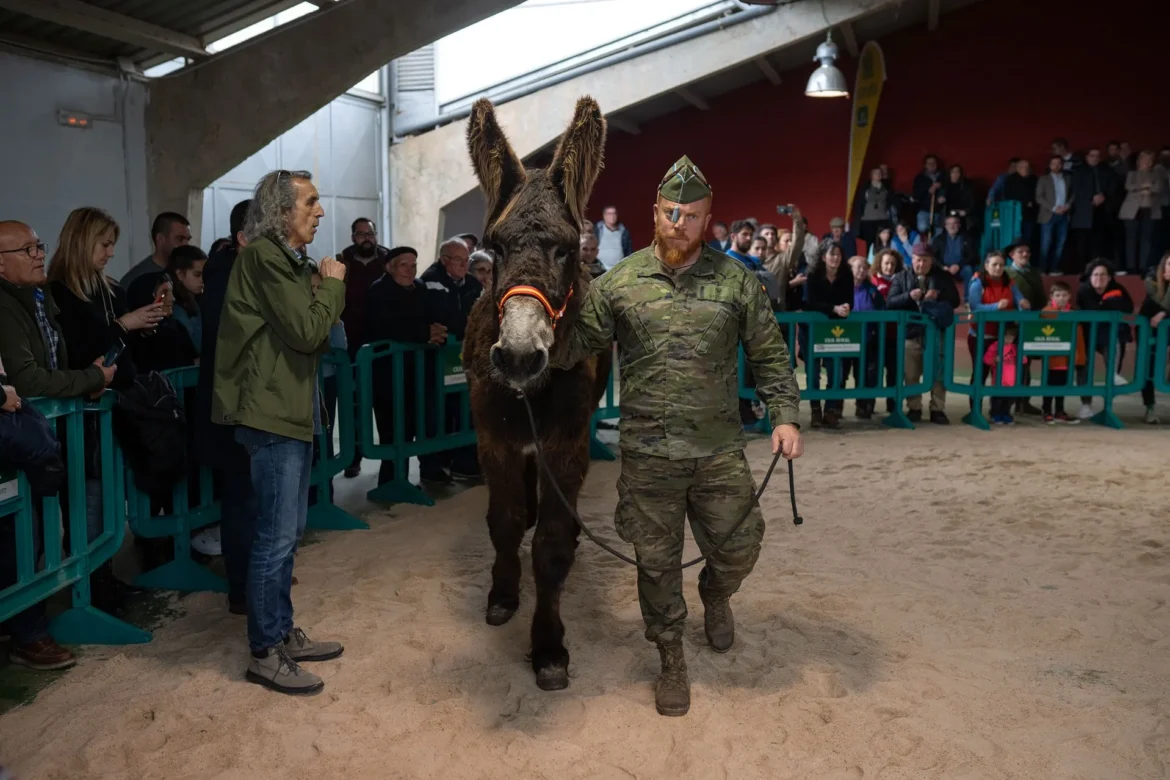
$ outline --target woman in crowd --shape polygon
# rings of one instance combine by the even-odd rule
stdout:
[[[1156,424],[1160,422],[1155,409],[1154,374],[1156,363],[1156,330],[1170,311],[1170,250],[1162,258],[1152,275],[1145,281],[1146,296],[1138,313],[1148,318],[1152,329],[1150,338],[1151,350],[1149,366],[1149,376],[1142,390],[1142,396],[1145,407],[1145,423]]]
[[[1161,212],[1161,195],[1166,184],[1164,172],[1161,176],[1154,166],[1155,156],[1152,151],[1144,150],[1138,157],[1137,170],[1128,172],[1125,182],[1126,196],[1118,215],[1125,226],[1126,236],[1126,270],[1131,273],[1137,273],[1153,266],[1155,225],[1163,216]]]
[[[896,249],[904,261],[912,257],[912,249],[919,239],[919,235],[917,231],[904,222],[900,222],[895,225],[893,237],[891,239],[891,248]]]
[[[876,235],[869,245],[869,249],[867,259],[867,264],[872,265],[879,254],[884,250],[891,248],[893,239],[893,230],[888,224],[883,226],[877,231]]]
[[[166,270],[142,275],[132,283],[127,293],[128,304],[133,307],[146,305],[155,300],[161,301],[165,316],[156,329],[140,333],[133,343],[136,366],[142,371],[162,371],[193,366],[198,363],[202,338],[202,324],[199,311],[198,297],[203,291],[203,271],[207,258],[201,249],[191,244],[175,248],[171,253]]]
[[[153,303],[130,312],[124,292],[104,271],[113,257],[120,230],[113,218],[102,209],[84,207],[71,212],[62,228],[47,274],[50,291],[59,309],[58,320],[66,347],[71,371],[87,368],[117,345],[126,344],[137,334],[156,327],[164,315],[161,306]],[[86,502],[89,540],[96,538],[102,527],[102,506],[96,431],[86,429]],[[94,573],[91,579],[95,606],[108,612],[118,609],[128,589],[114,577],[109,561]],[[132,355],[126,349],[118,359],[116,372],[109,388],[122,391],[132,383],[137,371]]]
[[[828,241],[823,247],[823,257],[809,272],[806,287],[805,309],[825,314],[832,319],[842,319],[847,317],[852,309],[854,297],[854,283],[852,271],[844,264],[841,246]],[[812,387],[819,390],[821,368],[828,369],[827,388],[843,388],[846,368],[842,360],[813,359]],[[844,405],[840,400],[825,401],[823,416],[820,401],[811,400],[812,427],[838,428]],[[804,355],[810,356],[813,345],[809,344]]]
[[[1086,311],[1115,311],[1125,315],[1134,312],[1134,302],[1128,292],[1116,281],[1112,265],[1104,259],[1098,259],[1089,264],[1087,271],[1087,280],[1081,283],[1076,295],[1076,309]],[[1089,376],[1087,381],[1091,381],[1093,376],[1092,366],[1094,353],[1100,353],[1107,361],[1111,326],[1105,322],[1095,326],[1085,323],[1085,340],[1089,357]],[[1104,368],[1115,371],[1114,384],[1123,384],[1127,381],[1120,371],[1132,334],[1130,326],[1123,322],[1117,328],[1118,347],[1116,364]],[[1092,417],[1091,397],[1082,397],[1082,406],[1078,416],[1083,420]]]
[[[484,290],[490,290],[493,273],[493,260],[492,255],[485,251],[481,250],[473,253],[470,258],[468,273],[475,277],[480,283]]]
[[[883,177],[881,168],[873,168],[871,172],[871,178],[868,185],[861,194],[860,213],[860,238],[868,244],[872,245],[879,232],[890,227],[889,216],[892,203],[892,196]]]
[[[970,181],[966,179],[961,165],[956,164],[950,167],[948,180],[942,189],[946,199],[946,209],[948,214],[956,214],[961,217],[963,229],[969,234],[974,235],[978,233],[980,225],[979,212],[979,203],[976,199],[974,191]]]
[[[202,325],[199,300],[204,288],[203,273],[207,260],[207,255],[195,245],[179,246],[172,251],[167,271],[170,277],[175,281],[173,317],[187,332],[196,356],[201,353]]]
[[[981,269],[972,279],[969,289],[968,303],[972,312],[984,312],[1029,309],[1030,305],[1006,272],[1006,259],[1002,252],[992,250],[986,256]],[[978,354],[977,334],[973,328],[968,331],[967,340],[973,368],[972,383],[977,373],[979,384],[984,383],[992,368],[984,359],[984,354]],[[996,348],[1000,330],[1000,322],[987,322],[984,326],[983,352]]]

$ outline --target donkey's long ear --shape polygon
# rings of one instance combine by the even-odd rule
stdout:
[[[470,156],[485,199],[486,224],[491,225],[518,188],[525,182],[527,177],[523,166],[497,122],[491,102],[486,99],[480,99],[474,104],[468,125],[467,138]]]
[[[586,96],[578,100],[572,122],[560,140],[553,160],[548,170],[549,178],[557,185],[576,225],[585,220],[586,204],[590,194],[603,167],[604,147],[606,135],[606,122],[596,101],[591,97]]]

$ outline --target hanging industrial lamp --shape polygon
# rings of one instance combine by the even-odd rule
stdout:
[[[830,30],[827,34],[826,41],[818,46],[814,60],[821,62],[820,66],[811,74],[806,87],[805,94],[810,97],[827,98],[848,97],[849,93],[845,77],[841,71],[834,65],[838,55],[838,50],[832,39]]]

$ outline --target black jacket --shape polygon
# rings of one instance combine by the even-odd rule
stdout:
[[[959,236],[962,240],[961,256],[960,265],[978,268],[980,261],[974,239],[967,233],[960,233]],[[944,231],[934,238],[931,243],[935,258],[935,266],[945,266],[944,255],[947,244],[948,234]]]
[[[1114,279],[1108,283],[1104,293],[1099,294],[1087,280],[1081,283],[1077,291],[1075,301],[1076,309],[1084,311],[1116,311],[1126,315],[1134,312],[1134,302],[1127,290]],[[1091,354],[1096,349],[1107,349],[1109,331],[1107,325],[1101,324],[1095,328],[1087,322],[1084,326],[1087,346]],[[1118,328],[1118,341],[1123,344],[1132,341],[1132,331],[1130,325],[1122,323]]]
[[[473,305],[483,292],[482,286],[477,279],[468,274],[459,283],[452,279],[443,266],[436,261],[419,278],[430,289],[435,290],[444,289],[451,295],[445,305],[448,313],[441,321],[448,327],[449,337],[462,341],[465,335],[467,318]]]
[[[931,203],[930,187],[936,182],[941,185],[935,194],[935,214],[942,213],[944,205],[937,202],[937,197],[944,196],[947,179],[946,173],[940,171],[936,173],[937,178],[933,179],[927,175],[925,171],[921,171],[915,178],[912,185],[912,194],[918,211],[930,211]]]
[[[442,324],[451,327],[447,319],[451,313],[451,295],[444,289],[433,289],[417,278],[410,287],[404,287],[393,280],[387,273],[371,285],[367,299],[365,330],[367,343],[388,341],[426,345],[430,338],[431,324]],[[378,394],[383,400],[391,389],[393,361],[388,357],[374,361],[373,380]],[[414,396],[416,361],[409,353],[404,360],[404,382],[408,397]],[[428,355],[427,366],[433,367],[433,358]],[[432,373],[427,372],[428,388]]]
[[[834,319],[841,319],[832,311],[834,307],[845,304],[852,305],[854,298],[854,280],[851,268],[843,262],[834,281],[829,281],[822,265],[808,277],[805,287],[805,310],[825,314]]]
[[[231,245],[210,255],[204,267],[204,292],[200,300],[202,330],[199,380],[195,402],[196,439],[200,458],[207,466],[217,469],[248,469],[250,461],[246,451],[234,438],[234,427],[213,423],[211,417],[211,407],[218,331],[230,274],[238,252],[238,247]]]
[[[97,358],[102,357],[120,340],[128,347],[118,360],[115,376],[109,385],[110,389],[121,391],[129,388],[138,372],[133,356],[132,343],[137,334],[128,334],[114,321],[129,311],[124,290],[115,283],[111,283],[110,291],[102,290],[90,302],[77,297],[63,282],[53,281],[49,286],[59,310],[58,317],[61,335],[68,348],[68,365],[61,367],[73,370],[83,370],[92,365]]]
[[[1072,192],[1075,198],[1071,212],[1070,228],[1087,230],[1093,228],[1095,214],[1099,220],[1106,214],[1116,210],[1120,207],[1123,182],[1119,181],[1113,171],[1106,165],[1100,163],[1096,166],[1082,165],[1074,171]],[[1098,206],[1093,206],[1092,199],[1099,194],[1106,196],[1104,202]]]
[[[1038,208],[1036,204],[1036,197],[1037,179],[1035,175],[1022,176],[1014,172],[1006,178],[1002,198],[1004,200],[1022,203],[1022,218],[1026,221],[1036,221],[1038,214]]]
[[[910,296],[911,291],[925,286],[926,291],[938,290],[937,304],[948,305],[953,309],[959,308],[960,302],[958,290],[952,277],[939,265],[935,263],[925,278],[921,282],[912,268],[908,268],[894,276],[887,297],[887,309],[892,310],[921,311],[921,302],[915,300]],[[906,339],[912,339],[921,335],[922,330],[920,326],[911,325],[906,328]]]
[[[162,371],[193,366],[199,355],[185,327],[171,316],[160,322],[157,328],[149,331],[139,331],[134,334],[130,346],[133,352],[135,364],[140,371]],[[132,310],[148,305],[153,302],[156,289],[163,280],[164,273],[160,271],[141,275],[131,283],[126,294],[128,307]]]

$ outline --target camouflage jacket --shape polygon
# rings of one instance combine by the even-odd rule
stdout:
[[[757,394],[768,405],[773,425],[797,423],[799,391],[786,347],[768,299],[757,278],[738,261],[706,246],[696,264],[676,277],[664,268],[650,247],[637,252],[594,281],[573,326],[567,346],[554,352],[553,367],[565,368],[609,347],[616,336],[620,353],[621,447],[626,450],[677,460],[712,456],[744,448],[745,444],[738,405],[738,343],[743,343],[747,363],[755,377]]]

